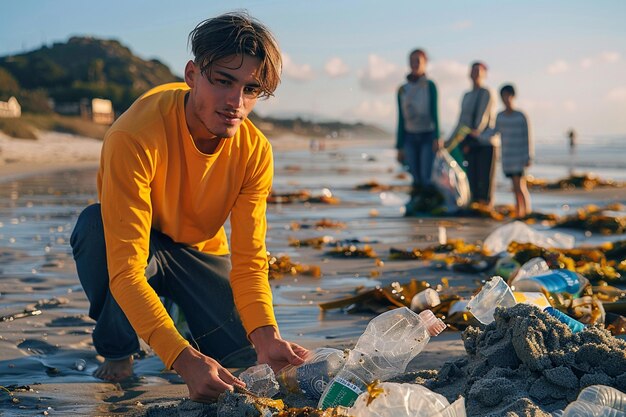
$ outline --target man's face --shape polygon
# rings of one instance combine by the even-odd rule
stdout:
[[[242,122],[252,110],[256,103],[260,92],[257,76],[261,62],[258,58],[247,55],[234,55],[215,62],[210,72],[202,73],[197,65],[189,61],[185,69],[185,80],[191,88],[185,110],[188,127],[194,139],[228,138],[234,136]]]
[[[471,79],[475,82],[479,83],[483,81],[486,75],[486,71],[484,67],[481,65],[476,64],[471,67],[470,76]]]

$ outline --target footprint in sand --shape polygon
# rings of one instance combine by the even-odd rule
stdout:
[[[52,354],[58,351],[59,348],[44,341],[36,339],[27,339],[17,345],[18,348],[23,350],[31,354],[36,355],[47,355]]]
[[[75,315],[71,316],[58,317],[54,319],[48,323],[48,327],[63,327],[86,326],[93,326],[94,322],[85,315]]]

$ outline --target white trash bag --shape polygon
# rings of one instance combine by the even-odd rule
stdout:
[[[574,247],[575,239],[572,235],[558,232],[540,232],[533,229],[523,222],[518,221],[514,221],[498,228],[485,239],[483,247],[493,253],[500,253],[506,251],[510,243],[514,241],[521,243],[531,243],[546,248],[555,248],[570,249]]]
[[[454,213],[467,207],[470,202],[470,189],[467,175],[454,158],[444,149],[439,149],[436,154],[433,164],[431,178],[433,183],[444,198],[445,202],[445,208],[447,213]]]
[[[367,391],[359,395],[355,403],[349,410],[349,414],[361,417],[466,417],[464,397],[461,397],[451,405],[444,396],[434,392],[418,384],[382,382],[376,386],[374,392],[374,398],[370,398],[371,394]]]

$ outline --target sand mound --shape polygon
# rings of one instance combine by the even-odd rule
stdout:
[[[496,321],[482,329],[469,327],[463,335],[467,356],[445,364],[433,379],[426,374],[417,381],[453,401],[460,395],[466,397],[467,416],[502,416],[510,413],[517,415],[549,416],[552,411],[565,408],[568,403],[574,401],[583,388],[596,384],[611,386],[626,392],[626,342],[612,336],[608,331],[593,326],[577,334],[572,334],[568,327],[546,313],[533,306],[520,304],[512,308],[496,310]]]

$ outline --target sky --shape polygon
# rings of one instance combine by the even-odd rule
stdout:
[[[257,104],[256,111],[263,116],[290,117],[298,115],[312,119],[372,123],[394,132],[397,121],[396,91],[408,72],[408,53],[415,48],[425,49],[429,56],[427,74],[438,86],[440,120],[445,138],[457,121],[462,93],[470,88],[469,63],[481,59],[489,68],[486,84],[495,92],[506,82],[516,86],[518,107],[527,114],[536,137],[562,139],[569,128],[573,128],[581,135],[626,135],[626,2],[615,0],[490,1],[348,0],[251,0],[247,1],[189,0],[177,2],[161,0],[109,0],[101,2],[78,0],[22,0],[0,2],[0,56],[32,50],[77,35],[119,40],[135,54],[145,59],[156,58],[168,65],[175,74],[180,75],[191,56],[187,42],[188,33],[202,20],[233,10],[245,10],[268,26],[278,39],[284,58],[282,83],[272,98]]]

